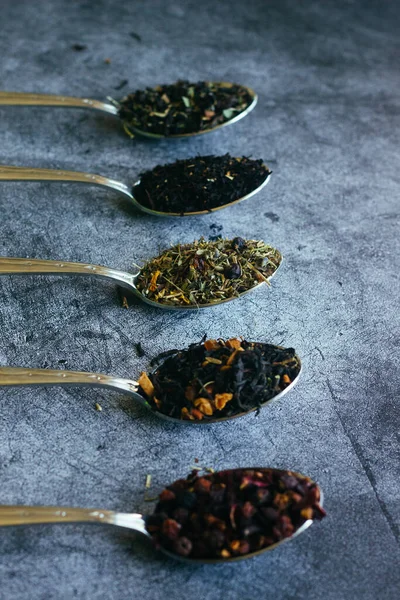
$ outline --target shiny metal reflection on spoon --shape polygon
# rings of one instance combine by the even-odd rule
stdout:
[[[207,418],[203,420],[187,420],[171,417],[154,409],[138,391],[138,382],[128,379],[101,374],[63,370],[39,369],[34,369],[15,367],[0,367],[0,387],[39,386],[80,386],[105,387],[124,392],[131,396],[136,402],[150,410],[154,414],[162,419],[181,424],[198,425],[203,425],[230,420],[244,416],[261,408],[282,397],[292,389],[297,382],[302,369],[300,358],[295,354],[299,367],[299,371],[296,376],[286,388],[258,407],[226,417]],[[162,363],[159,363],[155,370],[159,369]],[[282,349],[279,345],[277,348]]]
[[[54,506],[0,505],[0,527],[7,526],[42,524],[79,523],[92,523],[112,525],[129,529],[152,539],[146,528],[145,516],[137,513],[121,513],[109,510]],[[291,540],[302,533],[313,524],[313,519],[308,519],[289,537],[284,538],[278,542],[256,551],[241,556],[214,558],[195,558],[185,557],[172,553],[160,546],[160,550],[170,557],[183,562],[195,563],[220,564],[224,562],[235,562],[253,557],[275,549],[280,545]],[[323,507],[323,494],[321,488],[317,486],[320,493],[319,505]],[[304,477],[300,474],[293,471],[286,471],[287,474]],[[283,469],[274,469],[268,468],[268,470],[276,471],[283,475]],[[266,467],[255,467],[257,471],[262,471]]]
[[[108,102],[106,102],[90,99],[56,95],[4,91],[0,93],[0,106],[40,106],[70,108],[84,108],[99,111],[111,115],[119,117],[120,104],[111,98],[107,98]],[[240,86],[247,91],[252,100],[248,107],[234,117],[226,121],[211,128],[190,133],[180,134],[165,136],[161,134],[157,134],[138,129],[129,125],[129,130],[133,133],[145,137],[153,139],[169,139],[190,137],[198,135],[206,134],[236,122],[242,119],[252,111],[256,105],[258,100],[257,94],[250,88],[246,86]],[[226,88],[235,84],[227,82],[214,82]]]
[[[84,275],[96,276],[116,281],[119,285],[128,289],[138,298],[147,304],[160,309],[171,310],[195,310],[212,307],[221,304],[232,301],[251,292],[266,282],[261,282],[248,290],[241,293],[236,297],[222,299],[211,303],[196,305],[180,305],[164,304],[149,299],[138,290],[136,283],[140,273],[132,274],[103,266],[84,263],[67,262],[52,260],[30,259],[7,257],[0,257],[0,276],[5,275],[33,275],[37,274],[66,275]],[[282,255],[276,250],[277,255],[280,260],[275,270],[268,279],[269,280],[275,275],[282,262]]]
[[[219,210],[224,209],[250,198],[259,192],[268,182],[272,172],[264,164],[268,171],[266,178],[259,186],[244,196],[236,199],[223,205],[207,210],[180,213],[170,212],[164,212],[153,210],[142,205],[135,198],[134,193],[134,189],[140,185],[140,180],[136,181],[133,186],[130,187],[124,183],[99,175],[80,172],[61,170],[0,165],[0,181],[19,181],[56,182],[86,184],[103,187],[114,190],[128,198],[134,205],[137,210],[153,216],[162,217],[172,217],[195,216],[205,215]]]

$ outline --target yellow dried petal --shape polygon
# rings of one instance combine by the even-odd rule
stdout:
[[[301,513],[300,513],[303,518],[308,520],[313,518],[313,509],[310,507],[309,507],[301,510]]]
[[[142,372],[138,380],[139,385],[147,396],[150,398],[152,398],[154,394],[154,387],[151,381],[148,376],[145,372]]]
[[[232,400],[234,394],[230,393],[221,393],[215,395],[214,400],[215,407],[219,410],[221,410],[225,407],[228,402]]]
[[[227,340],[225,344],[225,346],[229,348],[233,348],[237,349],[241,348],[241,340],[240,340],[236,338],[232,338],[228,340]]]
[[[213,408],[210,401],[206,398],[204,398],[200,397],[194,401],[194,406],[202,413],[210,417],[213,413]]]
[[[219,348],[220,345],[217,340],[213,339],[209,339],[204,342],[204,346],[207,351],[208,351]]]
[[[187,408],[185,407],[181,409],[181,419],[188,420],[194,420],[194,418]]]
[[[150,284],[149,286],[149,290],[152,292],[156,291],[157,285],[157,280],[159,276],[161,273],[162,272],[158,270],[154,272],[151,278]]]

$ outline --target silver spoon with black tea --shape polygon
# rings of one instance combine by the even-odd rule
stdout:
[[[176,217],[205,215],[232,206],[250,198],[259,192],[270,180],[271,170],[259,160],[250,159],[246,157],[210,156],[195,157],[156,167],[143,173],[140,179],[130,186],[122,182],[100,175],[64,170],[0,165],[0,181],[25,181],[75,183],[96,186],[111,189],[128,198],[139,211],[156,217]]]
[[[193,83],[179,81],[171,85],[163,85],[136,91],[128,95],[118,102],[110,98],[105,102],[91,99],[54,95],[14,92],[0,92],[0,105],[17,106],[42,106],[72,108],[85,108],[92,109],[116,116],[123,120],[125,132],[132,137],[136,134],[153,139],[187,137],[207,133],[237,122],[251,112],[257,103],[257,94],[249,87],[226,82],[203,82]]]
[[[170,351],[156,358],[158,365],[151,373],[142,372],[138,381],[96,373],[79,372],[66,370],[32,369],[13,367],[0,367],[0,386],[6,387],[25,386],[85,386],[106,387],[127,393],[137,402],[153,412],[156,416],[170,421],[190,424],[219,422],[241,417],[265,407],[273,400],[279,399],[294,387],[301,372],[301,362],[294,349],[256,342],[249,342],[235,338],[228,340],[209,340],[190,346],[186,349]]]

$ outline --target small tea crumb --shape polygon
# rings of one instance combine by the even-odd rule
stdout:
[[[138,357],[142,357],[145,356],[145,353],[141,344],[141,342],[137,342],[138,343],[134,344],[135,346],[135,347]]]

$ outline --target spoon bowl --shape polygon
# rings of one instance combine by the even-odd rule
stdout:
[[[99,101],[87,98],[82,98],[54,95],[18,92],[9,92],[5,91],[0,93],[0,106],[42,106],[68,108],[82,108],[96,110],[113,116],[120,117],[121,104],[109,97],[107,98],[108,102]],[[169,136],[148,132],[132,126],[124,126],[125,131],[133,138],[135,134],[152,139],[172,139],[190,137],[212,132],[216,130],[239,121],[251,112],[257,104],[258,98],[256,93],[250,88],[246,86],[240,86],[248,92],[251,99],[251,103],[242,112],[222,123],[210,128],[189,133],[168,135]],[[232,87],[234,84],[226,82],[214,82],[224,87]]]
[[[164,304],[155,301],[148,298],[139,291],[136,284],[141,272],[140,270],[135,275],[103,266],[84,263],[64,262],[52,260],[30,259],[7,257],[0,257],[0,276],[5,275],[27,275],[42,274],[65,275],[88,275],[111,279],[118,282],[119,285],[128,289],[138,298],[145,303],[155,308],[169,310],[195,310],[213,307],[239,298],[251,292],[265,283],[263,281],[234,297],[222,299],[211,303],[196,305],[180,305]],[[275,274],[279,268],[283,259],[281,254],[276,250],[277,255],[279,262],[272,274],[267,279],[268,282]]]
[[[109,510],[80,508],[60,506],[35,506],[13,505],[0,505],[0,527],[9,526],[40,524],[81,523],[92,523],[112,525],[132,530],[151,539],[151,536],[147,529],[146,522],[146,517],[138,513],[121,513]],[[312,525],[315,519],[307,519],[289,536],[282,539],[259,550],[236,556],[212,558],[190,558],[169,551],[161,545],[159,549],[173,559],[193,564],[221,564],[225,562],[234,562],[251,558],[272,550],[276,548],[283,543],[293,539],[302,533]],[[268,468],[269,471],[275,472],[278,476],[287,475],[292,475],[299,478],[304,479],[304,475],[291,471],[286,471],[279,469]],[[323,504],[323,493],[319,486],[307,478],[312,483],[316,486],[319,493],[318,505],[322,508]],[[263,471],[267,469],[257,467],[252,470]]]
[[[185,217],[206,215],[232,206],[250,198],[259,192],[269,182],[272,171],[265,165],[264,166],[268,172],[264,181],[257,187],[249,193],[232,201],[217,207],[199,211],[187,212],[164,212],[151,209],[139,203],[134,196],[134,190],[142,183],[138,179],[131,188],[125,183],[99,175],[72,171],[0,165],[0,181],[25,181],[74,183],[90,185],[111,189],[128,198],[138,211],[152,216],[161,217]]]
[[[295,354],[299,369],[296,376],[287,387],[259,406],[230,416],[208,418],[204,420],[188,420],[172,417],[154,409],[138,391],[139,385],[137,381],[96,373],[62,370],[40,369],[32,369],[16,367],[0,367],[0,387],[39,386],[76,386],[105,387],[124,392],[130,396],[138,403],[146,408],[158,417],[167,421],[187,425],[203,425],[226,421],[245,416],[268,405],[273,401],[282,397],[292,389],[297,382],[302,370],[300,358]],[[154,371],[160,368],[162,363],[159,363]],[[281,345],[276,347],[282,349]]]

